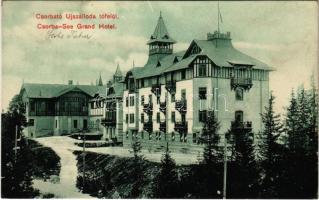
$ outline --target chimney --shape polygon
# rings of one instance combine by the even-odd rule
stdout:
[[[68,85],[73,85],[73,80],[69,80],[68,83]]]

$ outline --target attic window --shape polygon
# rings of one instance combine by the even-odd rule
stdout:
[[[168,35],[164,35],[163,37],[164,39],[168,39],[169,38]]]
[[[201,49],[196,45],[194,45],[194,47],[192,49],[190,55],[191,53],[191,55],[200,53]]]
[[[156,66],[156,67],[160,67],[161,65],[159,61]]]
[[[179,62],[178,61],[177,56],[176,58],[175,56],[173,63]]]

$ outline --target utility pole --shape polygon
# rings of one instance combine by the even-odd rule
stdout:
[[[85,131],[83,130],[82,134],[83,133],[82,137],[83,143],[83,153],[82,151],[83,159],[83,166],[82,171],[83,169],[82,173],[83,171],[83,183],[82,181],[83,187],[82,185],[83,189],[82,191],[84,190],[85,184],[85,139],[86,141],[85,135]]]
[[[224,173],[223,177],[224,181],[223,179],[223,199],[226,199],[226,195],[227,181],[227,143],[226,132],[224,135],[224,171],[223,175]]]

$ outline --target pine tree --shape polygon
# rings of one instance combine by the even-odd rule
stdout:
[[[132,186],[132,190],[130,191],[129,198],[137,198],[141,195],[144,181],[145,180],[144,169],[143,163],[144,165],[144,159],[142,155],[140,155],[142,147],[140,142],[137,136],[135,134],[132,139],[132,146],[134,157],[134,163],[132,171],[132,177],[135,177],[135,181],[134,181]]]
[[[312,155],[318,152],[318,94],[314,76],[313,74],[311,77],[311,88],[308,92],[308,100],[310,108],[309,119],[309,129],[308,133],[309,141],[309,149]]]
[[[277,161],[281,159],[281,146],[277,142],[278,137],[282,134],[283,130],[283,126],[280,120],[280,114],[275,114],[273,106],[274,106],[274,102],[275,98],[271,92],[267,108],[265,106],[265,112],[261,114],[262,118],[263,125],[264,127],[262,133],[263,140],[260,145],[259,149],[263,159],[263,167],[262,165],[263,171],[262,179],[261,181],[262,187],[260,192],[261,198],[274,198],[278,195],[276,189],[277,185],[276,185],[278,178],[278,170],[276,166]]]
[[[162,157],[161,162],[160,171],[155,179],[154,196],[156,198],[179,198],[179,183],[177,169],[175,161],[171,158],[170,154],[169,153],[168,144],[167,142],[167,147],[165,152]]]
[[[298,147],[299,142],[300,138],[300,133],[298,130],[299,122],[298,109],[298,105],[297,100],[295,96],[294,92],[292,89],[291,95],[290,104],[288,108],[287,109],[287,113],[285,121],[285,127],[288,139],[287,141],[288,145],[288,147],[291,151],[295,151]],[[300,147],[300,145],[299,144],[299,149]]]
[[[253,142],[254,138],[254,134],[249,130],[244,129],[240,131],[231,129],[228,133],[233,139],[233,156],[236,161],[232,162],[230,172],[228,177],[229,181],[228,182],[229,188],[228,197],[233,198],[256,198],[256,188],[258,177],[257,164],[255,159]]]
[[[207,113],[207,118],[204,124],[202,131],[202,137],[205,145],[204,150],[202,163],[205,164],[209,165],[213,165],[217,163],[220,159],[221,157],[221,153],[218,148],[219,137],[218,132],[220,125],[215,116],[215,112],[211,111]]]

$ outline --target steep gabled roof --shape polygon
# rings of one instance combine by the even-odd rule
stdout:
[[[116,82],[109,88],[109,92],[108,93],[107,98],[119,98],[123,96],[124,86],[124,84],[119,82]]]
[[[156,76],[161,74],[168,68],[174,64],[176,60],[178,60],[177,61],[181,59],[185,52],[186,51],[179,51],[181,52],[174,53],[166,56],[155,62],[148,62],[139,72],[136,77],[138,79],[148,77]]]
[[[204,40],[193,40],[191,44],[185,53],[181,60],[165,70],[165,72],[168,72],[183,69],[188,67],[193,61],[197,56],[206,56],[216,65],[222,67],[232,67],[235,65],[244,65],[251,66],[256,69],[273,70],[273,68],[262,62],[256,59],[241,52],[233,47],[230,40],[220,39],[216,46],[216,41]],[[191,53],[193,47],[198,47],[200,51],[197,53]]]
[[[46,84],[28,83],[24,83],[21,88],[20,92],[25,91],[26,93],[26,97],[31,98],[53,98],[58,97],[68,92],[75,91],[81,91],[92,97],[97,93],[101,93],[101,94],[105,93],[105,87],[103,86],[82,85],[75,85],[55,84]]]
[[[159,18],[153,34],[151,35],[150,39],[147,44],[149,44],[155,42],[162,42],[173,43],[177,42],[170,37],[166,27],[163,19],[161,13]]]

